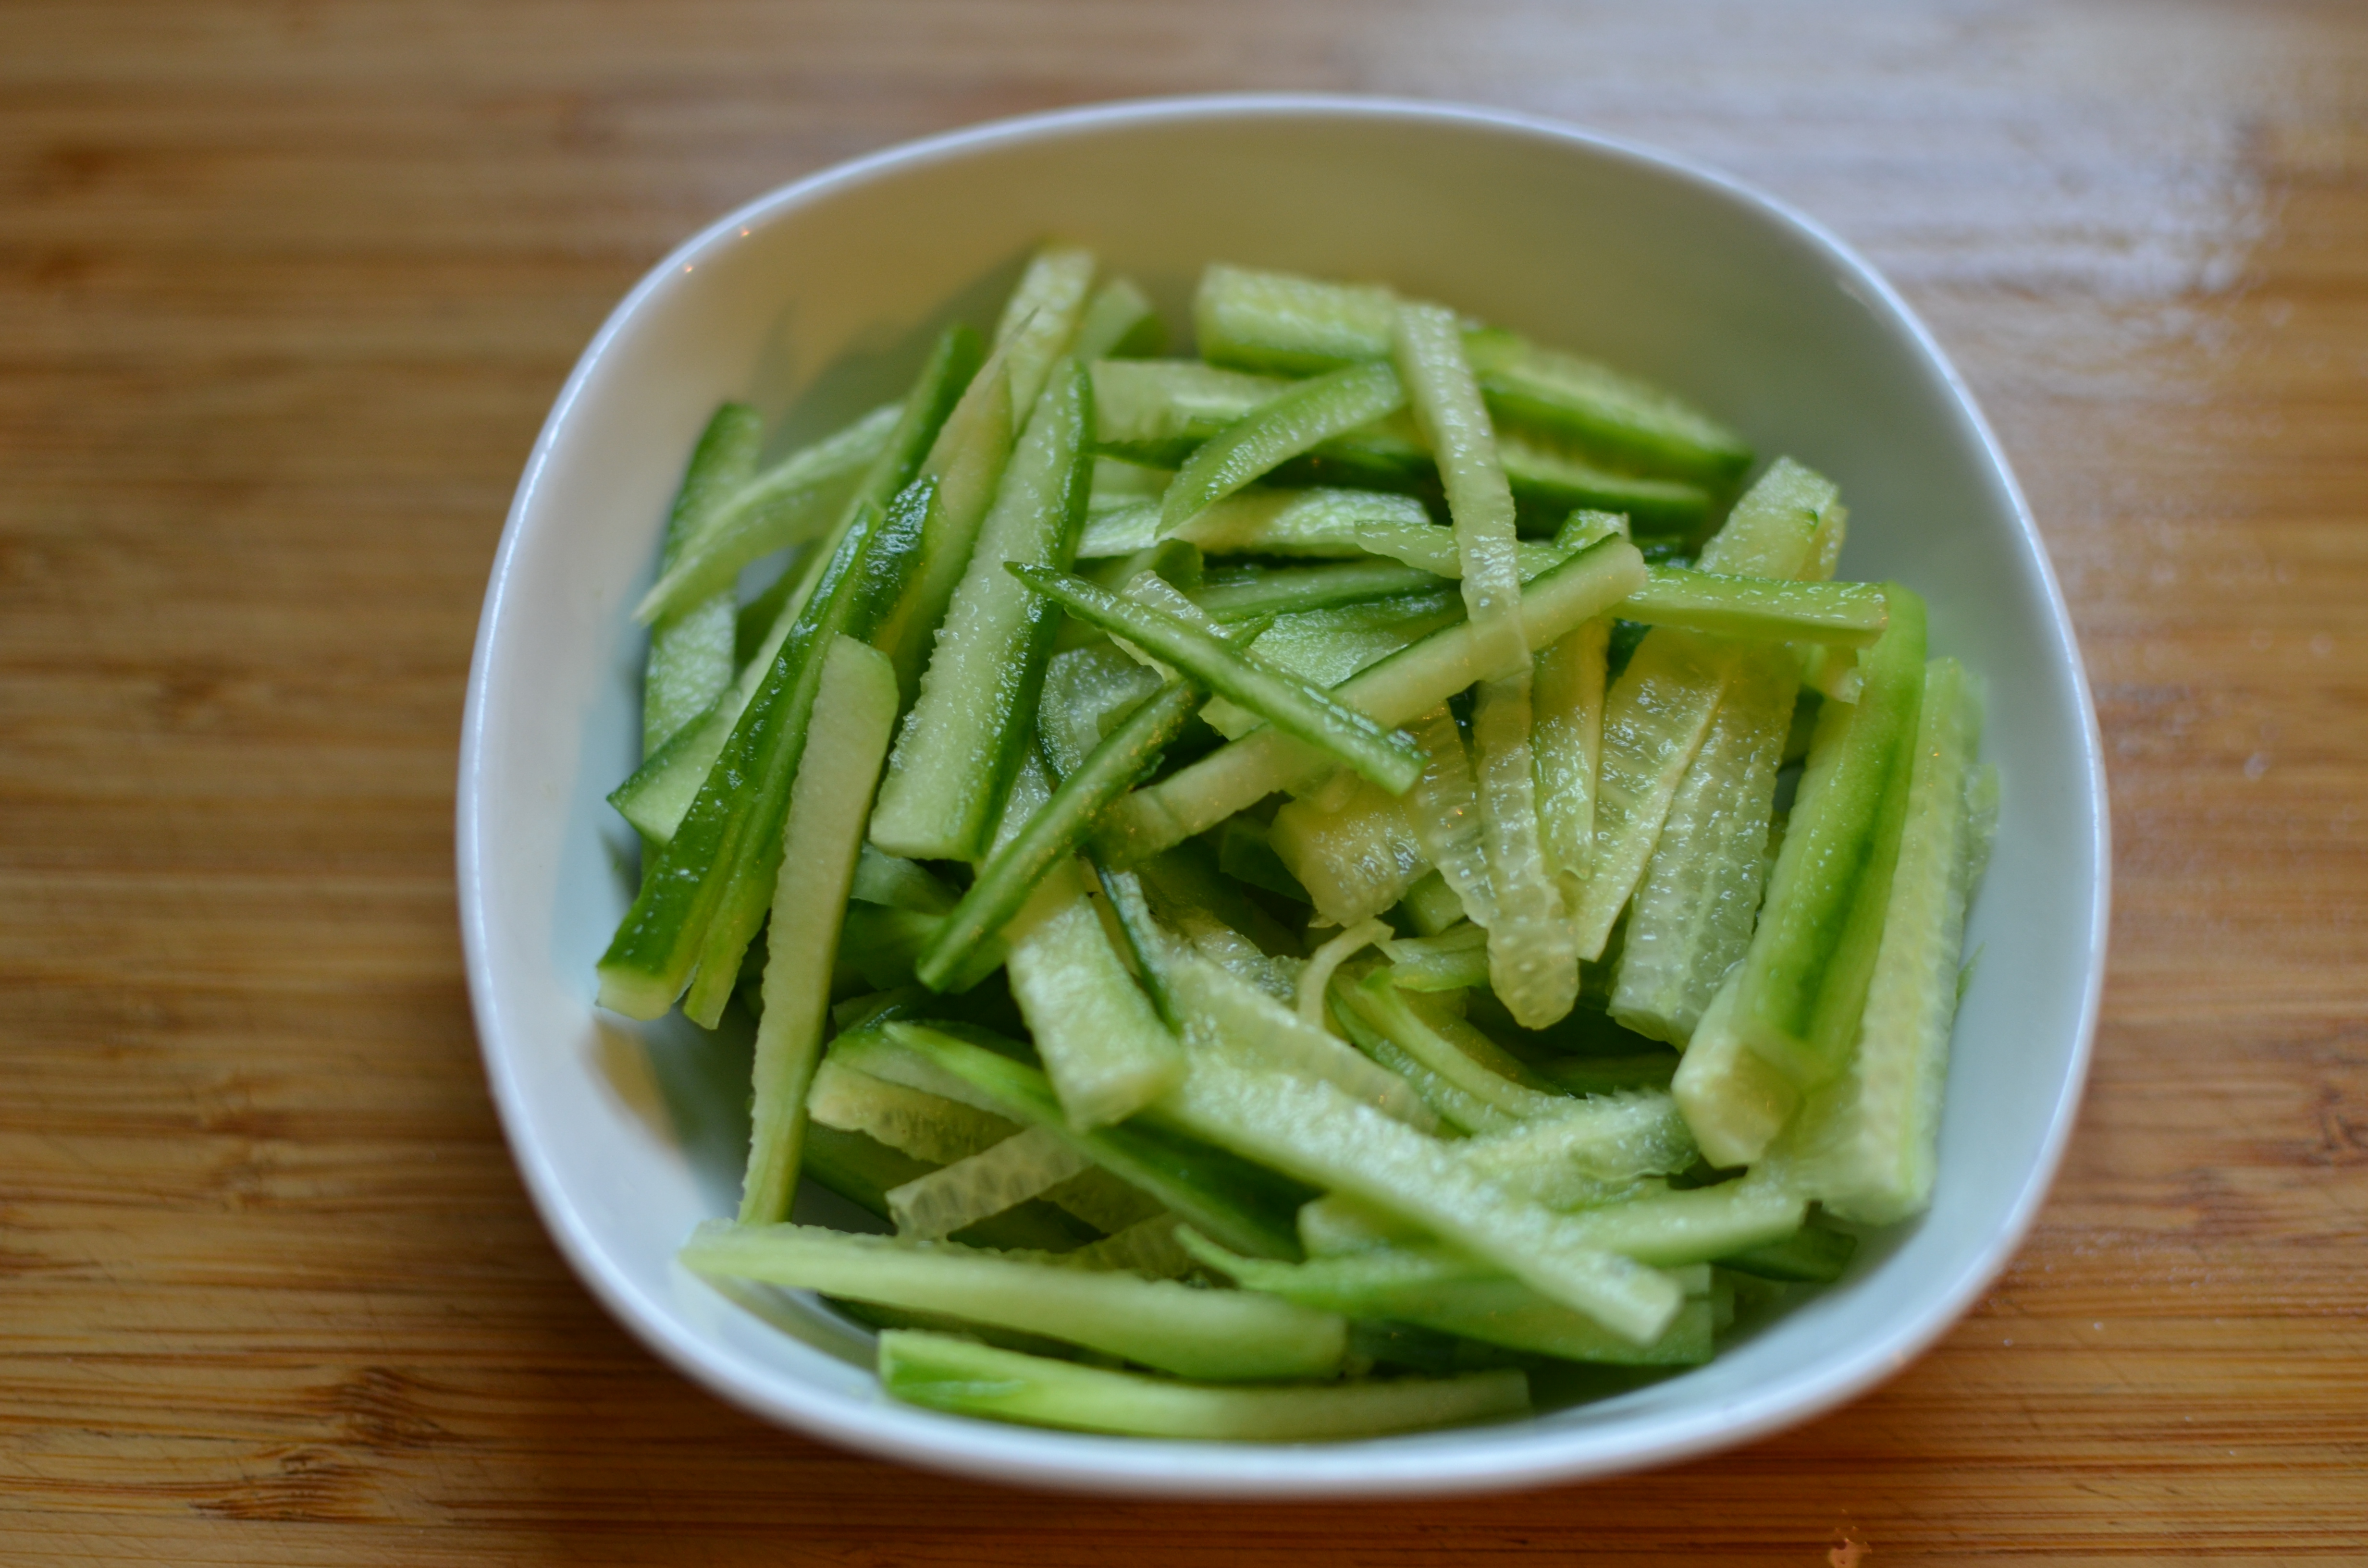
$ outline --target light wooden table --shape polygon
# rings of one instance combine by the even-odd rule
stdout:
[[[2342,5],[260,5],[21,2],[0,11],[0,1559],[11,1562],[1144,1563],[1747,1562],[2368,1561],[2368,11]],[[1530,1495],[1406,1506],[1212,1507],[1076,1501],[924,1478],[757,1426],[682,1381],[625,1339],[568,1275],[529,1210],[485,1096],[465,1004],[449,866],[457,722],[481,589],[512,483],[553,392],[602,313],[672,241],[736,200],[850,153],[994,115],[1114,97],[1236,86],[1360,90],[1470,100],[1553,114],[1702,156],[1793,201],[1868,251],[1929,317],[1987,405],[2029,490],[2077,616],[2111,749],[2118,854],[2113,962],[2093,1081],[2063,1180],[2029,1248],[1955,1334],[1883,1390],[1807,1428],[1679,1470]]]

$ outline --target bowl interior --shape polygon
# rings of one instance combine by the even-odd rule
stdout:
[[[1316,100],[1203,100],[1043,117],[882,154],[769,196],[686,244],[621,305],[560,399],[521,485],[487,599],[472,688],[460,797],[461,884],[471,976],[489,1074],[523,1173],[553,1233],[591,1286],[650,1345],[725,1397],[824,1436],[921,1462],[1037,1483],[1146,1491],[1285,1494],[1495,1486],[1629,1468],[1738,1440],[1822,1409],[1891,1372],[1941,1333],[2004,1261],[2042,1198],[2078,1094],[2101,959],[2104,829],[2093,724],[2062,605],[2002,460],[1947,365],[1881,281],[1816,230],[1714,177],[1551,126],[1415,106]],[[744,1147],[747,1045],[673,1025],[630,1026],[592,1008],[593,965],[631,896],[629,832],[601,799],[637,760],[640,638],[627,609],[648,580],[661,521],[692,440],[719,400],[755,399],[785,445],[901,392],[931,334],[955,317],[985,325],[1030,248],[1047,234],[1077,238],[1152,290],[1181,342],[1193,278],[1212,258],[1390,282],[1663,381],[1740,427],[1766,458],[1788,452],[1839,480],[1853,517],[1843,576],[1903,580],[1930,599],[1934,651],[1958,653],[1989,692],[1985,752],[2004,776],[1998,846],[1968,937],[1981,962],[1958,1019],[1936,1207],[1864,1250],[1845,1284],[1796,1306],[1702,1369],[1509,1426],[1281,1449],[1139,1442],[986,1426],[887,1403],[871,1381],[865,1341],[827,1312],[784,1297],[732,1303],[674,1267],[671,1255],[696,1221],[731,1210]]]

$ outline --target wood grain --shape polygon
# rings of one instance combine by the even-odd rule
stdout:
[[[1196,4],[392,5],[19,1],[0,11],[0,1559],[14,1562],[334,1563],[1353,1564],[1582,1561],[2157,1562],[2368,1561],[2368,13],[2356,6],[1965,0],[1947,5]],[[449,864],[460,699],[484,574],[518,468],[571,360],[614,299],[676,238],[733,201],[856,152],[988,116],[1120,96],[1226,87],[1308,87],[1467,99],[1560,116],[1702,156],[1793,200],[1868,251],[1928,315],[1988,408],[2028,488],[2075,609],[2111,749],[2117,848],[2114,953],[2092,1088],[2062,1182],[2025,1254],[1942,1346],[1845,1412],[1733,1455],[1600,1485],[1421,1506],[1206,1507],[1085,1501],[927,1480],[760,1426],[689,1387],[628,1342],[568,1276],[527,1206],[485,1098],[465,1005]]]

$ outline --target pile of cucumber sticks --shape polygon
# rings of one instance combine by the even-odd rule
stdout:
[[[1832,582],[1846,520],[1834,484],[1788,459],[1759,474],[1735,434],[1656,387],[1385,289],[1211,266],[1194,301],[1198,359],[1167,358],[1149,301],[1082,248],[1048,247],[1028,266],[991,341],[949,329],[903,400],[764,467],[756,414],[726,404],[699,439],[639,619],[650,626],[643,765],[610,798],[643,838],[642,886],[599,966],[599,1004],[632,1017],[756,1016],[752,1136],[740,1214],[700,1228],[682,1258],[727,1292],[807,1288],[875,1327],[886,1392],[947,1411],[1104,1432],[1256,1440],[1333,1437],[1486,1420],[1708,1358],[1737,1312],[1843,1270],[1861,1224],[1896,1223],[1928,1205],[1965,914],[1996,812],[1972,683],[1952,659],[1927,659],[1924,607],[1905,586]],[[871,1233],[790,1221],[801,1177],[877,1218]]]

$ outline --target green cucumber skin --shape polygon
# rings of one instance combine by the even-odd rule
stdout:
[[[1249,1292],[1209,1292],[1122,1270],[1097,1269],[977,1251],[959,1246],[856,1234],[802,1225],[707,1222],[681,1251],[682,1261],[694,1271],[805,1289],[909,1311],[957,1314],[996,1327],[1040,1334],[1188,1377],[1235,1380],[1329,1377],[1338,1373],[1346,1347],[1346,1324],[1337,1314],[1306,1309],[1273,1297]]]
[[[794,686],[778,719],[778,737],[765,759],[760,797],[764,803],[752,824],[758,830],[738,840],[728,866],[728,879],[702,939],[684,1012],[694,1021],[712,1028],[721,1011],[747,946],[766,920],[783,851],[781,830],[791,788],[805,750],[814,699],[832,634],[881,643],[894,610],[907,599],[924,564],[927,523],[938,511],[936,483],[924,480],[908,486],[888,508],[882,524],[856,562],[837,624],[810,645]],[[718,770],[732,756],[729,746]]]
[[[1351,366],[1294,385],[1258,405],[1201,444],[1183,465],[1162,501],[1163,529],[1169,532],[1217,501],[1321,443],[1377,420],[1405,405],[1407,393],[1386,365]]]
[[[1749,466],[1751,450],[1732,432],[1660,389],[1571,355],[1543,349],[1504,329],[1465,327],[1463,335],[1484,395],[1499,415],[1537,424],[1647,470],[1724,486]],[[1388,356],[1394,298],[1389,290],[1214,265],[1205,270],[1194,302],[1198,346],[1210,363],[1247,370],[1304,375]]]
[[[735,602],[727,583],[722,590],[652,624],[643,687],[643,755],[646,759],[718,699],[731,681]],[[756,411],[745,403],[728,403],[719,407],[698,440],[675,502],[661,550],[660,575],[669,569],[754,471],[762,428]]]
[[[873,833],[901,853],[926,858],[975,860],[983,858],[1030,736],[1060,618],[1057,608],[996,576],[989,578],[966,568],[883,784]],[[1067,570],[1083,528],[1091,474],[1092,403],[1089,382],[1075,365],[1054,368],[1021,445],[1039,439],[1038,419],[1057,478],[1037,518],[1034,538],[978,540],[981,551],[998,547],[1008,560]],[[952,634],[960,623],[970,645]]]
[[[1447,1377],[1315,1384],[1218,1385],[1147,1377],[1016,1352],[939,1334],[895,1328],[880,1335],[878,1372],[882,1388],[895,1399],[945,1412],[1040,1426],[1151,1437],[1223,1441],[1283,1441],[1347,1438],[1428,1427],[1451,1426],[1519,1415],[1530,1410],[1526,1374],[1518,1369],[1495,1369]]]
[[[796,1182],[807,1095],[825,1035],[833,964],[865,826],[896,716],[894,677],[884,655],[867,644],[835,639],[825,651],[811,729],[825,748],[815,768],[799,768],[784,819],[784,850],[772,897],[753,1073],[752,1135],[740,1213],[742,1222],[787,1220]]]
[[[1879,901],[1868,933],[1852,913],[1862,898],[1879,899],[1887,889],[1889,856],[1896,856],[1906,780],[1921,697],[1926,649],[1926,617],[1922,600],[1895,583],[1884,586],[1892,615],[1888,631],[1861,661],[1865,685],[1856,704],[1826,704],[1804,785],[1773,869],[1764,906],[1739,978],[1735,1023],[1750,1049],[1800,1087],[1819,1084],[1840,1069],[1850,1036],[1830,1021],[1855,1015],[1861,1005],[1880,925]],[[1830,749],[1831,762],[1821,769],[1819,751]]]
[[[1136,864],[1277,790],[1293,788],[1326,771],[1324,756],[1275,730],[1251,733],[1119,802],[1098,830],[1099,851],[1120,869]],[[1448,626],[1362,670],[1335,690],[1336,697],[1388,722],[1408,722],[1486,674],[1471,647],[1471,628],[1461,623]],[[1610,537],[1581,551],[1524,586],[1521,615],[1531,642],[1550,642],[1615,603],[1645,580],[1643,559],[1629,541]]]
[[[922,955],[916,968],[916,978],[935,991],[946,991],[977,945],[1003,928],[1053,869],[1075,854],[1089,835],[1099,812],[1156,765],[1162,752],[1177,739],[1206,697],[1184,682],[1169,682],[1115,728],[1059,786],[1053,798],[1017,835],[996,849]]]
[[[1650,568],[1646,586],[1618,606],[1619,618],[1645,624],[1763,642],[1800,642],[1862,649],[1877,642],[1888,622],[1888,602],[1879,585],[1851,583],[1794,582],[1720,574],[1686,568],[1657,566]]]
[[[1083,619],[1139,642],[1156,656],[1174,663],[1199,682],[1265,719],[1279,731],[1332,755],[1383,788],[1401,792],[1419,775],[1421,756],[1403,736],[1303,681],[1232,647],[1224,640],[1072,575],[1014,566],[1011,573]]]
[[[1297,1184],[1146,1115],[1122,1124],[1083,1131],[1071,1128],[1047,1076],[1039,1070],[934,1025],[890,1023],[877,1038],[845,1037],[832,1048],[866,1072],[865,1057],[873,1051],[902,1050],[968,1085],[1000,1113],[1027,1125],[1050,1126],[1103,1167],[1146,1192],[1227,1246],[1250,1256],[1295,1259],[1301,1256],[1294,1216],[1309,1191]]]
[[[740,956],[763,917],[781,851],[780,830],[830,636],[865,635],[908,574],[934,486],[925,482],[908,488],[890,511],[866,510],[846,535],[755,697],[751,699],[674,836],[666,844],[600,963],[600,1005],[638,1018],[658,1017],[679,996],[695,963],[709,977],[707,1006],[693,1015],[712,1027],[737,974]]]
[[[983,361],[980,336],[969,326],[957,324],[941,334],[905,403],[897,424],[882,449],[846,505],[845,518],[829,548],[834,556],[867,504],[882,510],[915,480],[938,433]],[[686,725],[608,797],[610,803],[649,840],[661,846],[672,838],[746,707],[733,710],[734,692],[728,687],[700,715]]]
[[[889,1220],[886,1191],[928,1173],[932,1165],[865,1135],[814,1123],[806,1129],[801,1165],[801,1176],[884,1221]],[[1056,1253],[1073,1250],[1095,1239],[1093,1229],[1049,1202],[1035,1199],[955,1233],[951,1239],[971,1246]]]
[[[1109,413],[1099,432],[1098,452],[1163,468],[1183,464],[1223,430],[1292,389],[1291,381],[1220,369],[1193,361],[1101,361],[1094,367],[1099,404]],[[1691,536],[1706,522],[1712,495],[1702,486],[1686,481],[1626,474],[1600,466],[1538,434],[1511,428],[1500,433],[1500,459],[1516,501],[1559,517],[1576,507],[1624,513],[1638,534]],[[1408,415],[1400,411],[1322,442],[1274,470],[1278,482],[1422,492],[1439,483],[1432,457]]]

